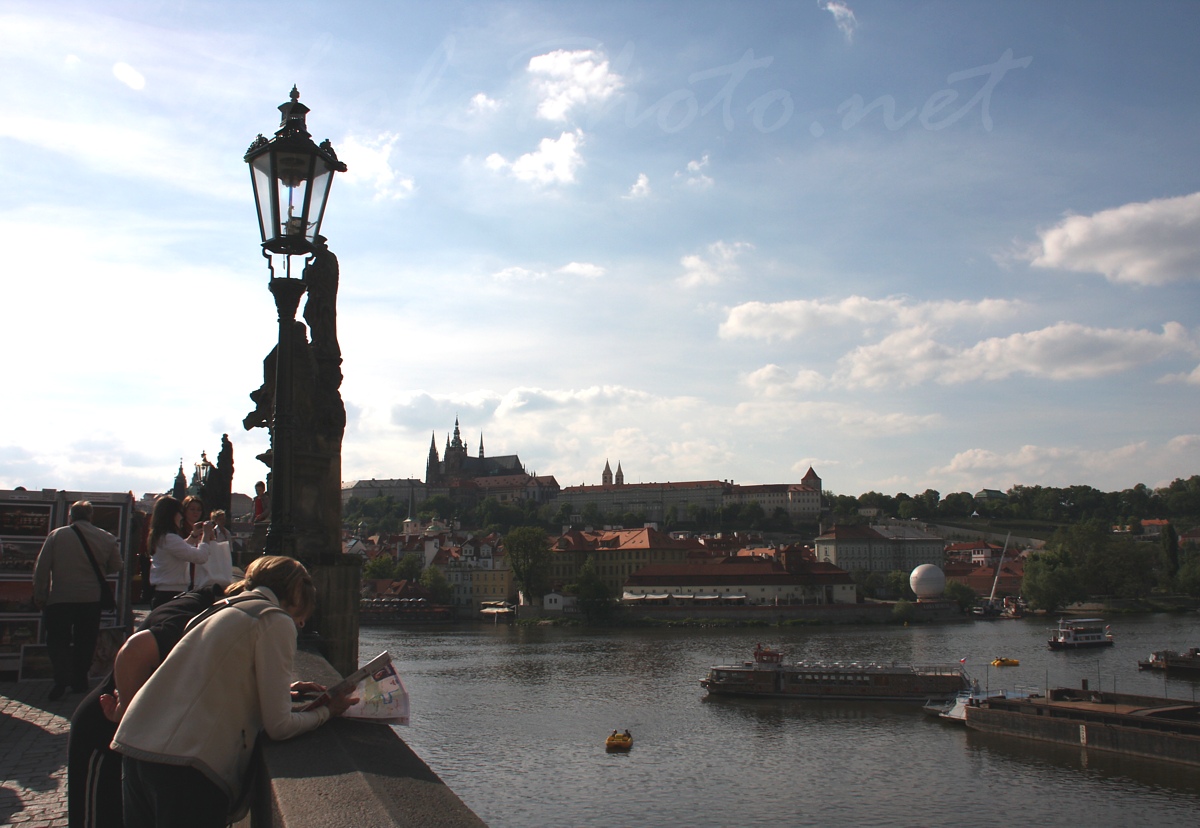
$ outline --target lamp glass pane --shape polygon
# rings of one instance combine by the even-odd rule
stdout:
[[[257,208],[259,213],[260,231],[264,243],[275,238],[278,232],[278,210],[276,192],[272,184],[270,170],[270,153],[265,153],[252,160],[251,165],[252,180]]]
[[[309,240],[313,241],[319,232],[328,195],[333,176],[333,171],[325,161],[318,160],[316,173],[313,177],[311,185],[311,200],[308,212],[309,222],[307,236]]]

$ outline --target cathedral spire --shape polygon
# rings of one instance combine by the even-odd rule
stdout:
[[[484,444],[483,439],[483,435],[481,431],[479,447],[478,457],[482,459],[485,458]]]
[[[613,474],[608,460],[606,459],[605,467],[602,473],[602,485],[613,485]]]

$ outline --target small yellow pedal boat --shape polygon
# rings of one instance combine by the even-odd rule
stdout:
[[[613,732],[606,740],[605,746],[607,751],[627,751],[631,749],[633,742],[633,738],[628,729],[622,733],[614,730]]]

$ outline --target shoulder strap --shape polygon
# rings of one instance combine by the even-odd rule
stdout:
[[[245,593],[218,601],[198,615],[191,619],[185,627],[185,633],[219,611],[231,607],[235,607],[254,618],[260,617],[264,612],[274,611],[285,612],[282,609],[260,595]]]
[[[85,555],[91,565],[96,576],[102,587],[106,585],[107,582],[98,565],[82,531],[75,525],[71,524],[71,528],[75,533],[85,552]]]

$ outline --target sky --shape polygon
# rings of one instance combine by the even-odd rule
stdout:
[[[278,107],[296,85],[315,141],[329,138],[349,170],[334,181],[322,231],[340,262],[338,322],[347,417],[342,479],[423,477],[431,436],[441,452],[457,418],[471,453],[518,454],[528,470],[564,485],[598,484],[606,461],[630,483],[721,479],[741,483],[797,483],[811,465],[835,494],[1083,485],[1110,491],[1200,474],[1200,50],[1200,6],[1189,2],[631,2],[75,2],[0,2],[0,231],[4,240],[0,334],[6,356],[0,410],[0,488],[161,492],[228,434],[235,451],[234,491],[252,492],[267,434],[241,427],[278,331],[243,153],[257,134],[278,129]]]

